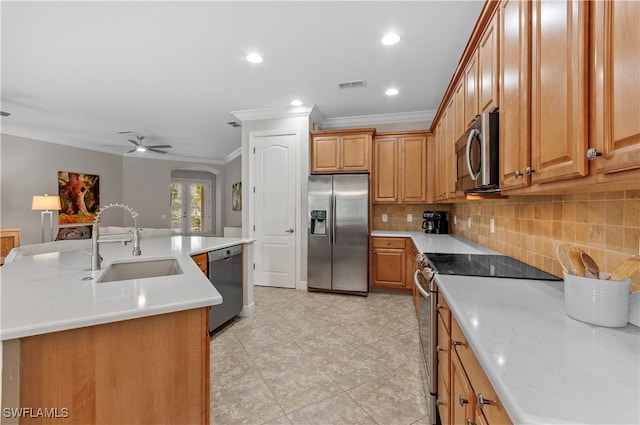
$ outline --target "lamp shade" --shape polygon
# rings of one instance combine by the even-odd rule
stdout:
[[[60,196],[50,196],[46,194],[43,196],[33,196],[32,205],[32,210],[61,210]]]

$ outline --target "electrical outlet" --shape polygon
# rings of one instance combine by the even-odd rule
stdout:
[[[495,222],[493,218],[491,218],[490,221],[490,231],[491,233],[495,233]]]
[[[386,214],[382,214],[382,222],[388,222],[388,215]]]
[[[163,215],[160,215],[161,220],[165,220],[167,216],[165,214],[161,214]]]
[[[407,214],[407,222],[412,222],[413,220],[412,214]]]
[[[457,217],[458,216],[454,215],[454,225],[457,225]]]
[[[467,222],[468,228],[471,228],[472,226],[471,216],[470,218],[469,216]]]

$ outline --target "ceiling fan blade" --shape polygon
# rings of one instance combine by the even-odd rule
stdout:
[[[172,148],[172,146],[170,145],[146,145],[147,148]]]
[[[117,134],[133,134],[135,135],[136,133],[132,131],[128,131],[129,130],[125,131],[118,131]]]
[[[167,151],[164,151],[156,149],[149,147],[147,147],[147,150],[158,153],[163,154],[167,154]]]
[[[137,141],[131,139],[127,139],[128,141],[132,143],[136,146],[140,146],[140,143]]]
[[[131,150],[126,152],[127,153],[131,153],[136,152],[137,149],[135,148]]]

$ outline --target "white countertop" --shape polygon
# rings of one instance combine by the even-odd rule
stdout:
[[[566,316],[564,306],[563,282],[437,275],[437,282],[455,317],[511,419],[515,424],[552,424],[565,423],[588,424],[640,424],[640,328],[630,324],[623,328],[604,328],[583,323]]]
[[[131,256],[131,244],[109,243],[101,244],[100,253],[103,258],[101,270],[91,272],[90,267],[90,258],[85,249],[73,249],[22,256],[14,262],[3,265],[0,269],[0,295],[1,299],[0,322],[0,338],[5,340],[106,323],[220,304],[222,297],[194,262],[190,255],[241,244],[252,243],[252,239],[208,237],[185,237],[173,236],[141,240],[142,256]],[[113,260],[138,260],[177,257],[184,274],[151,278],[100,283],[94,283]],[[91,251],[90,240],[87,251]],[[92,280],[82,281],[89,276]]]
[[[464,334],[512,420],[516,424],[640,424],[640,328],[630,324],[622,328],[608,328],[591,325],[574,320],[565,314],[563,282],[442,275],[437,275],[436,280]],[[420,252],[498,254],[493,251],[453,235],[432,235],[419,232],[393,231],[374,231],[371,236],[392,237],[411,237]]]
[[[496,252],[487,248],[469,241],[456,235],[442,234],[427,234],[423,232],[411,231],[384,231],[376,230],[371,232],[371,236],[378,237],[411,237],[418,251],[422,253],[432,252],[445,253],[480,254],[497,254]]]

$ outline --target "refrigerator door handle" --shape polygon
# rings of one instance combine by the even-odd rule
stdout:
[[[333,196],[329,196],[329,209],[327,225],[328,225],[329,245],[333,245]]]
[[[337,201],[337,196],[333,195],[335,196],[332,196],[332,203],[331,201],[332,207],[332,220],[331,224],[332,238],[332,242],[331,242],[334,246],[337,242],[336,229],[336,223]]]

